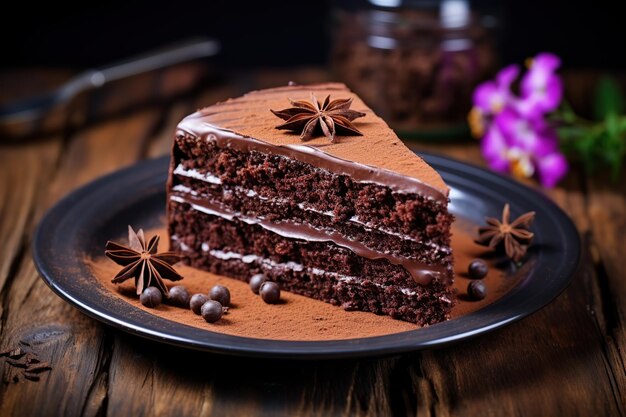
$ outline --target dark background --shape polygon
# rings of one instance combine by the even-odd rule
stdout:
[[[326,64],[330,41],[331,11],[338,3],[331,1],[210,1],[196,2],[181,0],[164,2],[137,1],[97,3],[86,2],[72,8],[55,2],[40,6],[25,2],[12,4],[13,11],[4,14],[0,32],[3,52],[2,67],[48,66],[81,68],[102,65],[162,45],[195,36],[212,36],[223,43],[223,52],[215,60],[227,68]],[[502,63],[518,62],[541,51],[555,52],[562,57],[566,68],[597,68],[613,71],[626,70],[626,28],[623,2],[604,0],[589,2],[560,0],[556,1],[534,1],[492,1],[472,2],[472,7],[500,10],[501,23],[500,32]]]

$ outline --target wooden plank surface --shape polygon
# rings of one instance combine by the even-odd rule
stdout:
[[[295,81],[316,81],[328,79],[326,73],[309,69],[301,71],[266,71],[238,78],[244,83],[213,86],[159,108],[145,108],[75,131],[20,145],[0,145],[0,309],[0,350],[21,345],[53,365],[37,382],[21,379],[19,370],[0,358],[0,416],[121,416],[185,415],[196,416],[388,416],[468,416],[625,415],[626,390],[626,273],[620,261],[625,249],[626,182],[615,186],[602,179],[589,180],[574,174],[550,195],[575,221],[583,239],[584,261],[571,286],[556,301],[530,317],[495,333],[448,348],[392,357],[355,360],[296,362],[233,358],[188,351],[153,343],[115,331],[87,318],[54,295],[38,277],[30,257],[31,232],[46,209],[66,193],[92,179],[139,160],[168,153],[173,129],[180,118],[197,108],[237,94],[244,90]],[[413,144],[422,149],[441,152],[476,163],[480,161],[476,145],[470,142],[441,144]],[[61,75],[38,73],[34,89],[60,82]],[[0,103],[25,94],[24,83],[14,82],[19,88],[0,91]],[[165,90],[181,76],[164,76],[152,88]],[[0,85],[11,85],[6,78],[17,75],[1,73]],[[136,84],[145,90],[146,83]]]
[[[590,238],[590,220],[582,187],[586,179],[573,172],[562,185],[548,194],[572,218],[582,235],[583,262],[570,287],[550,305],[522,321],[473,343],[467,343],[465,349],[455,348],[426,353],[429,360],[423,360],[421,366],[434,374],[433,380],[443,384],[439,390],[451,396],[436,403],[435,415],[552,415],[624,415],[626,391],[622,387],[624,377],[623,362],[606,351],[610,338],[603,323],[603,295],[591,253],[597,250]],[[478,148],[470,144],[447,147],[446,153],[459,159],[474,163],[480,160]],[[498,407],[485,408],[485,403],[497,403]],[[436,151],[437,147],[428,146],[428,150]]]

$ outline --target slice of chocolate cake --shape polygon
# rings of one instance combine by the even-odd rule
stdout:
[[[187,117],[179,124],[174,142],[168,188],[168,224],[172,250],[179,252],[190,266],[242,280],[260,272],[280,284],[282,289],[331,303],[349,310],[369,311],[424,325],[447,319],[454,301],[450,229],[453,218],[447,211],[448,189],[438,173],[402,144],[392,130],[343,84],[332,83],[278,88],[258,91],[205,108]],[[348,118],[321,116],[327,125],[303,126],[311,140],[303,143],[300,133],[276,129],[280,125],[295,125],[275,117],[289,118],[290,99],[306,107],[301,100],[312,102],[312,94],[321,99],[330,95],[335,107],[354,110]],[[330,127],[337,131],[333,142],[328,139]]]

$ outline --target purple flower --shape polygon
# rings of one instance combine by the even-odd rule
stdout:
[[[562,97],[562,83],[556,72],[560,65],[560,59],[555,55],[548,53],[541,53],[533,59],[529,61],[529,69],[523,77],[520,85],[521,99],[517,101],[516,107],[519,112],[529,117],[537,117],[554,110],[558,107]]]
[[[494,124],[489,129],[481,142],[481,151],[484,158],[491,169],[500,173],[509,173],[510,169],[510,162],[508,153],[510,145],[497,126]]]
[[[477,137],[484,136],[481,143],[481,151],[488,164],[493,170],[523,178],[536,177],[545,187],[552,187],[566,174],[568,167],[565,157],[559,152],[556,131],[545,121],[544,116],[558,107],[562,97],[562,83],[556,72],[560,65],[559,57],[549,53],[541,53],[529,61],[528,70],[521,79],[519,97],[514,94],[511,87],[519,75],[519,67],[512,65],[504,68],[497,75],[495,80],[482,83],[476,89],[473,97],[474,105],[468,117],[472,134]]]
[[[498,114],[481,143],[482,154],[490,167],[497,172],[510,173],[517,177],[526,178],[537,177],[542,184],[547,187],[553,187],[567,172],[568,166],[564,157],[558,150],[558,141],[555,131],[541,119],[527,119],[511,108],[507,108]]]
[[[473,99],[475,107],[479,109],[483,115],[494,115],[500,112],[509,104],[512,97],[512,93],[510,87],[517,77],[519,73],[519,68],[515,65],[511,65],[502,69],[497,75],[495,81],[487,81],[477,86],[474,92]]]
[[[536,161],[539,180],[543,186],[550,188],[554,187],[567,173],[569,168],[567,161],[564,155],[557,151],[550,153],[543,156]]]

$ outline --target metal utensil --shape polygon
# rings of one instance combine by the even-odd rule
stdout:
[[[101,88],[110,82],[197,59],[215,55],[219,50],[219,44],[216,40],[203,39],[189,41],[134,58],[99,69],[92,69],[83,72],[53,91],[4,106],[0,108],[0,137],[6,139],[24,137],[32,135],[43,130],[47,131],[60,126],[67,119],[63,111],[78,94]]]

